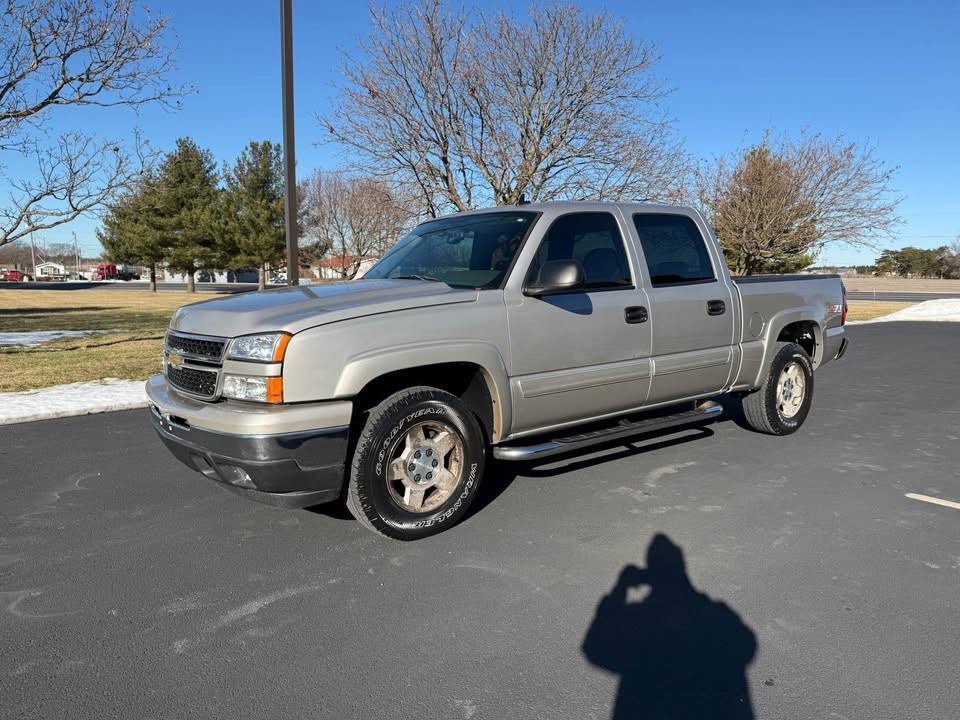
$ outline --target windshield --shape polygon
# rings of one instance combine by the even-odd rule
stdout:
[[[452,287],[486,289],[501,287],[507,273],[538,213],[513,211],[445,218],[420,225],[396,244],[380,261],[364,274],[365,279],[403,278],[441,281]]]

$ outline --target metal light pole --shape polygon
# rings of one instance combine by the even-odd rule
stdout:
[[[36,279],[36,257],[35,246],[32,228],[29,234],[31,249],[31,257],[32,263],[33,279]]]
[[[297,191],[295,167],[294,138],[293,85],[292,20],[292,0],[280,0],[281,31],[282,101],[283,131],[283,148],[285,183],[285,222],[287,249],[287,280],[289,285],[299,285],[298,241],[297,236]]]

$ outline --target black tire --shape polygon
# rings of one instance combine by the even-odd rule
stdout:
[[[463,518],[476,496],[483,475],[486,447],[483,433],[476,417],[459,398],[449,393],[421,385],[392,394],[370,412],[354,448],[345,502],[352,515],[367,528],[382,535],[399,540],[415,540],[442,532]],[[406,487],[397,480],[391,480],[390,467],[400,454],[407,454],[408,433],[416,433],[418,428],[429,434],[439,427],[452,434],[453,442],[460,442],[442,458],[443,469],[454,460],[459,472],[450,472],[457,484],[442,490],[439,486],[426,489],[427,499],[421,501],[426,509],[416,513],[404,505],[398,493]],[[426,507],[432,502],[440,502],[435,507]]]
[[[775,435],[788,435],[798,430],[806,419],[811,406],[814,388],[814,376],[812,363],[806,351],[799,344],[782,342],[777,344],[772,362],[762,386],[756,391],[744,397],[742,404],[746,421],[752,429],[758,432]],[[784,414],[778,402],[778,381],[781,375],[790,364],[796,364],[804,381],[804,386],[802,402],[791,414]]]

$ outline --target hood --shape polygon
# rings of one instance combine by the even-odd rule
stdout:
[[[375,314],[424,307],[476,301],[479,292],[472,289],[454,289],[441,282],[414,280],[360,280],[349,282],[328,283],[238,294],[181,307],[174,314],[170,324],[171,329],[183,332],[224,337],[233,337],[262,332],[285,331],[293,333],[312,327]]]

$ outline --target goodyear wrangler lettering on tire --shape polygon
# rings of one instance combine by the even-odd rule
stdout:
[[[471,472],[465,485],[463,492],[461,493],[453,507],[441,515],[435,518],[417,523],[417,527],[429,527],[435,524],[443,522],[457,512],[464,501],[469,497],[475,481],[475,477],[477,462],[471,466]]]
[[[369,415],[355,447],[347,495],[347,505],[353,515],[369,529],[396,539],[411,540],[438,533],[463,518],[476,495],[482,476],[486,450],[484,437],[476,417],[456,396],[434,388],[416,387],[396,393],[385,399]]]
[[[439,407],[437,408],[425,408],[418,410],[418,411],[407,416],[406,420],[408,421],[421,416],[425,414],[442,414],[445,412],[445,408]]]

